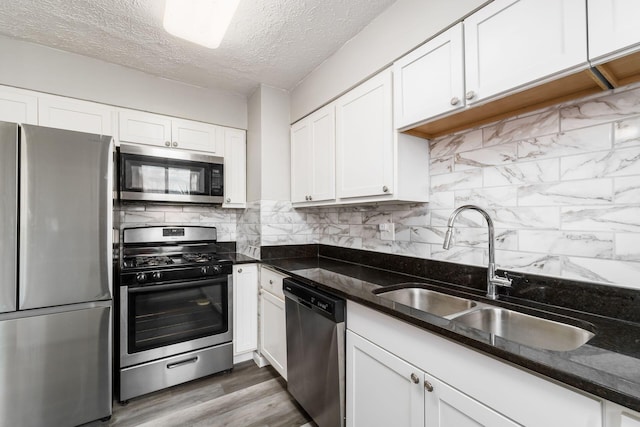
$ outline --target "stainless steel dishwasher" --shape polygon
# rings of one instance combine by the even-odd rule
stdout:
[[[319,427],[331,427],[344,426],[345,420],[345,300],[289,278],[284,278],[283,285],[285,300],[287,344],[287,362],[288,390]]]

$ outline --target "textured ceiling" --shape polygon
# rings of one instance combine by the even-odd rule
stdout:
[[[0,34],[119,64],[155,75],[203,87],[225,89],[248,95],[261,83],[284,89],[291,89],[308,74],[396,0],[242,0],[226,35],[219,48],[213,51],[168,35],[162,28],[164,0],[0,0]]]

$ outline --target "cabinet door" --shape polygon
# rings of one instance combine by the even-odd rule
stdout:
[[[392,118],[392,71],[388,69],[380,73],[341,97],[336,102],[337,188],[337,198],[345,198],[393,194],[394,160],[394,150]]]
[[[258,284],[257,265],[253,264],[234,265],[233,272],[233,333],[234,355],[249,352],[257,349],[257,325],[258,303]]]
[[[171,143],[172,147],[177,148],[205,152],[210,154],[214,154],[219,156],[223,154],[224,141],[217,141],[217,132],[218,126],[205,123],[173,118],[171,121]]]
[[[36,96],[26,91],[5,87],[0,87],[0,121],[10,122],[24,124],[38,124],[38,100]]]
[[[311,132],[311,123],[309,119],[305,119],[292,125],[291,130],[291,199],[292,203],[307,202],[311,193],[312,181],[312,160],[313,144]]]
[[[464,87],[463,24],[460,23],[431,40],[421,47],[397,61],[393,67],[394,95],[394,114],[395,128],[401,128],[459,108],[464,107]]]
[[[640,27],[637,19],[640,14],[640,3],[636,0],[588,0],[589,59],[593,60],[616,52],[625,50],[640,45]]]
[[[286,381],[287,378],[286,328],[285,305],[284,300],[279,298],[267,291],[261,289],[260,308],[260,352],[271,364]]]
[[[326,201],[335,199],[335,108],[332,104],[317,111],[302,121],[292,126],[291,137],[292,202]]]
[[[586,64],[587,56],[586,35],[586,5],[584,0],[496,0],[464,20],[466,96],[469,103],[477,102],[507,91]]]
[[[246,132],[238,129],[225,128],[223,133],[225,142],[224,173],[225,178],[224,185],[224,200],[223,207],[234,208],[242,208],[246,207],[246,174],[247,170],[246,165]]]
[[[38,107],[39,125],[56,128],[90,133],[113,136],[112,117],[113,109],[105,105],[89,102],[59,97],[49,96],[44,96],[39,98]]]
[[[167,147],[171,147],[171,119],[168,117],[139,111],[129,110],[120,110],[119,115],[119,133],[120,141],[132,142],[137,143]]]
[[[431,427],[481,427],[485,426],[498,427],[516,427],[521,425],[506,418],[500,414],[485,406],[456,389],[428,375],[425,375],[425,425]]]
[[[399,358],[347,329],[346,409],[347,427],[385,427],[392,426],[415,427],[424,427],[424,391],[423,387],[424,375],[421,371]]]

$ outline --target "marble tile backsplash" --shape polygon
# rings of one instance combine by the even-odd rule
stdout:
[[[426,204],[290,209],[290,205],[275,205],[263,218],[263,244],[318,243],[483,266],[487,264],[486,222],[477,212],[465,211],[457,220],[454,246],[448,251],[441,249],[447,220],[454,208],[464,204],[475,204],[489,210],[496,227],[497,265],[510,270],[640,288],[637,278],[640,274],[640,84],[556,106],[468,131],[429,141],[430,149],[431,201]],[[378,225],[386,222],[395,224],[395,240],[381,240]]]
[[[218,241],[223,242],[232,242],[237,240],[237,209],[225,209],[215,206],[188,206],[153,204],[124,204],[117,207],[115,211],[122,226],[149,225],[199,225],[216,226]]]

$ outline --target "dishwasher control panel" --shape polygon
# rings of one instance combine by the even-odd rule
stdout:
[[[305,284],[299,283],[287,278],[283,282],[283,290],[286,298],[293,300],[297,303],[322,314],[327,317],[337,322],[343,322],[344,318],[345,304],[344,299],[327,293]]]

